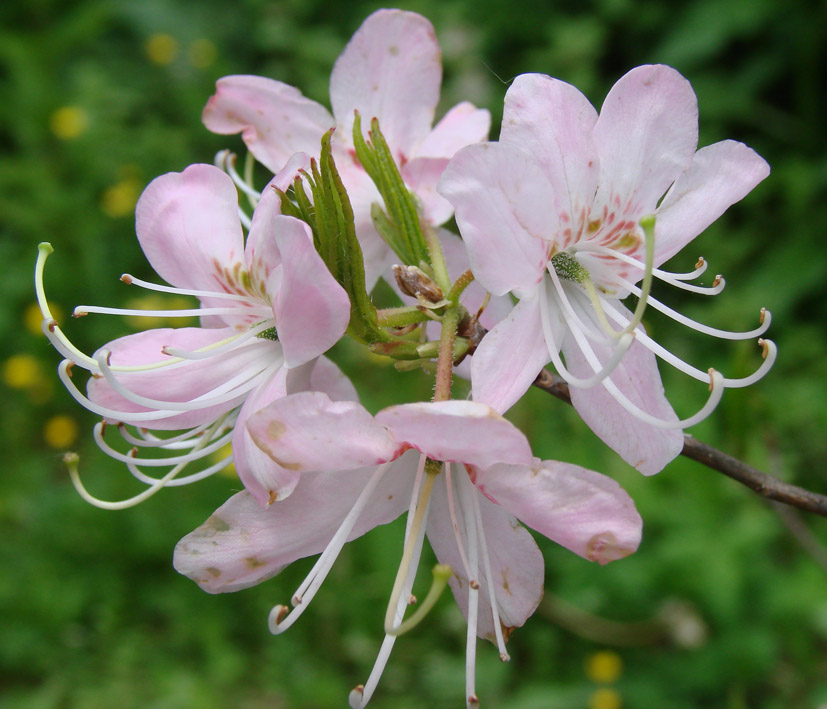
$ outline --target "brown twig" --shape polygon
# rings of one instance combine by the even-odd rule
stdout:
[[[756,469],[725,453],[686,434],[681,455],[696,461],[739,482],[768,499],[787,504],[808,512],[827,517],[827,496],[784,482],[768,474]],[[571,399],[568,387],[561,378],[546,370],[542,370],[533,385],[571,405]]]

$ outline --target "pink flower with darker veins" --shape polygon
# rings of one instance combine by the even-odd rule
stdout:
[[[370,204],[383,201],[370,178],[356,159],[352,138],[354,111],[360,112],[363,129],[376,117],[406,184],[419,198],[426,220],[434,226],[444,223],[452,216],[452,206],[436,192],[436,184],[450,158],[462,147],[487,139],[491,114],[465,101],[451,108],[436,126],[432,127],[441,84],[441,53],[431,22],[416,13],[397,10],[378,10],[364,21],[335,63],[330,80],[331,114],[324,106],[303,96],[298,89],[273,79],[241,75],[224,77],[217,82],[216,92],[202,112],[205,126],[217,134],[240,134],[254,158],[277,174],[295,152],[318,156],[322,134],[335,127],[332,143],[333,155],[353,206],[357,231],[364,253],[369,287],[389,265],[390,251],[372,226]]]
[[[731,380],[712,370],[702,371],[685,362],[650,338],[639,323],[647,305],[698,331],[729,340],[760,337],[770,325],[769,313],[762,310],[760,326],[748,332],[728,332],[694,322],[648,295],[653,277],[693,293],[716,294],[725,286],[718,276],[710,288],[688,283],[706,270],[702,258],[692,273],[669,273],[659,268],[769,174],[768,164],[744,144],[728,140],[698,149],[697,100],[688,81],[668,66],[641,66],[629,72],[614,85],[598,114],[576,87],[540,74],[519,75],[507,91],[500,141],[466,147],[456,155],[442,177],[438,191],[452,203],[476,279],[494,295],[512,292],[520,299],[513,311],[484,336],[471,365],[473,398],[505,412],[526,390],[549,360],[571,388],[572,403],[587,424],[625,459],[645,474],[657,473],[682,450],[682,430],[707,416],[716,405],[725,387],[743,387],[765,375],[775,358],[775,345],[759,338],[765,360],[753,376]],[[697,414],[680,421],[665,397],[655,357],[710,385],[710,399]],[[630,293],[639,299],[634,314],[620,304]]]
[[[584,558],[604,563],[632,554],[639,544],[642,523],[631,499],[614,480],[578,466],[533,458],[525,435],[485,404],[463,401],[403,404],[385,409],[373,417],[356,402],[334,402],[322,393],[306,392],[278,399],[250,418],[247,425],[254,442],[281,466],[297,471],[301,478],[291,496],[263,510],[246,491],[233,496],[201,526],[177,544],[174,567],[213,594],[247,588],[273,576],[294,560],[321,552],[320,558],[292,598],[292,609],[277,604],[270,614],[270,631],[279,634],[291,626],[311,602],[345,543],[409,511],[403,554],[385,618],[386,635],[370,678],[350,694],[351,707],[365,707],[375,690],[397,635],[417,621],[417,613],[404,621],[425,533],[442,565],[434,569],[447,579],[468,624],[466,662],[466,702],[475,706],[476,637],[485,637],[497,644],[502,660],[508,659],[505,643],[509,630],[522,624],[534,611],[542,596],[544,572],[542,556],[531,536],[515,517]],[[430,592],[421,604],[420,617],[431,607],[436,596]]]
[[[150,290],[197,297],[201,306],[190,310],[138,311],[92,306],[78,306],[74,315],[96,313],[138,316],[201,317],[202,327],[152,329],[116,339],[89,356],[77,349],[64,335],[50,313],[43,289],[43,262],[51,247],[43,245],[38,263],[38,297],[44,317],[44,332],[66,358],[58,369],[62,380],[75,399],[105,420],[95,427],[95,438],[103,451],[126,463],[133,475],[150,488],[124,503],[106,503],[91,497],[75,477],[80,493],[94,505],[115,508],[137,503],[163,487],[191,483],[234,463],[244,485],[262,506],[290,493],[299,475],[276,465],[251,442],[244,421],[274,399],[296,391],[320,389],[339,399],[356,399],[355,389],[332,362],[319,357],[343,335],[350,318],[350,301],[315,250],[310,230],[304,223],[279,213],[280,202],[274,189],[266,189],[254,213],[246,244],[239,219],[238,193],[230,177],[212,165],[192,165],[183,172],[163,175],[147,186],[136,207],[136,230],[139,242],[152,267],[170,286],[148,283],[125,274],[121,280]],[[104,434],[107,425],[116,425],[133,450],[125,455],[108,444]],[[72,380],[72,366],[84,367],[91,375],[85,396]],[[210,457],[232,442],[232,456],[211,464]],[[162,478],[149,476],[146,469],[170,468]],[[183,476],[184,467],[205,463],[207,467]],[[282,179],[289,185],[291,174],[274,179]],[[162,452],[168,457],[146,455]]]

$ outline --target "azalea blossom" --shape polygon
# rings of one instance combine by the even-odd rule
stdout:
[[[631,499],[614,480],[577,466],[535,459],[523,434],[489,407],[476,402],[452,401],[395,405],[372,416],[356,402],[335,402],[320,392],[302,392],[276,400],[248,420],[247,426],[254,441],[279,465],[299,473],[301,478],[291,495],[263,510],[248,491],[236,494],[175,547],[174,567],[211,593],[235,591],[269,579],[294,560],[321,552],[320,558],[292,598],[292,609],[278,604],[269,615],[271,632],[280,633],[290,627],[308,606],[346,542],[409,511],[403,554],[386,615],[384,641],[368,681],[351,692],[351,706],[362,707],[370,700],[398,633],[408,627],[404,619],[425,533],[441,563],[451,568],[450,588],[468,622],[466,696],[469,707],[476,703],[474,672],[477,635],[495,641],[503,660],[509,659],[504,643],[510,629],[523,624],[536,608],[543,592],[543,559],[533,539],[514,517],[583,557],[603,564],[634,552],[640,541],[641,521]],[[423,606],[433,603],[430,593]]]
[[[238,193],[230,177],[212,165],[192,165],[183,172],[163,175],[147,186],[136,208],[136,233],[141,246],[152,267],[170,286],[149,283],[125,274],[121,280],[150,290],[197,297],[200,308],[155,311],[86,306],[75,308],[75,316],[97,313],[137,316],[201,317],[201,327],[152,329],[113,340],[89,356],[73,346],[51,315],[43,289],[43,264],[52,247],[42,246],[37,272],[38,297],[44,318],[44,332],[65,358],[58,373],[71,394],[87,408],[104,418],[95,428],[95,439],[106,453],[126,463],[130,471],[150,488],[125,503],[105,503],[90,497],[76,479],[80,491],[91,503],[117,508],[142,500],[162,487],[193,482],[234,463],[245,486],[262,505],[290,493],[298,475],[278,467],[252,443],[244,423],[251,414],[278,397],[310,388],[324,390],[337,399],[357,398],[351,384],[329,360],[316,359],[343,335],[350,317],[350,300],[316,253],[308,226],[280,213],[275,189],[266,190],[253,216],[246,244],[238,214]],[[104,431],[115,424],[133,451],[123,454],[106,441]],[[72,380],[74,365],[91,372],[85,395]],[[208,461],[231,443],[233,452],[215,464]],[[146,474],[147,467],[171,469],[161,478]],[[207,466],[183,477],[179,473],[194,462]],[[274,179],[289,184],[292,173]],[[146,455],[162,452],[166,457]]]
[[[652,278],[695,293],[718,294],[725,285],[720,276],[708,287],[690,283],[707,269],[702,258],[692,273],[669,273],[659,268],[769,174],[768,164],[747,146],[729,139],[698,150],[697,100],[687,79],[667,66],[641,66],[629,72],[613,86],[599,114],[574,86],[541,74],[519,75],[507,91],[500,141],[469,146],[458,152],[444,174],[438,189],[453,205],[475,277],[492,294],[514,293],[519,300],[513,311],[484,337],[471,364],[473,397],[504,412],[523,394],[549,360],[571,387],[572,403],[589,426],[623,458],[647,475],[657,472],[682,450],[682,430],[705,417],[717,404],[724,388],[745,386],[765,375],[775,358],[775,345],[760,338],[764,363],[751,377],[730,379],[713,370],[704,371],[690,365],[652,339],[640,324],[644,307],[652,307],[692,329],[724,339],[759,338],[769,326],[770,314],[762,309],[759,326],[747,332],[729,332],[694,322],[649,295]],[[697,414],[680,421],[665,397],[655,357],[710,385],[710,398]],[[639,299],[633,313],[620,304],[630,293]]]
[[[335,63],[330,80],[331,113],[324,106],[303,96],[298,89],[273,79],[246,75],[224,77],[216,83],[216,92],[204,108],[203,121],[208,129],[219,134],[240,134],[252,155],[275,174],[282,170],[292,155],[299,152],[318,157],[321,137],[335,126],[332,144],[334,158],[353,206],[357,233],[363,246],[369,287],[389,265],[390,251],[372,225],[370,205],[383,202],[376,188],[356,158],[352,137],[355,110],[361,115],[363,127],[376,117],[404,180],[420,201],[424,216],[431,225],[440,225],[452,217],[452,206],[436,192],[436,184],[451,157],[464,146],[487,139],[491,114],[465,101],[455,106],[432,128],[441,85],[441,53],[431,22],[416,13],[397,10],[378,10],[364,21]],[[240,185],[256,200],[256,192],[228,166]]]

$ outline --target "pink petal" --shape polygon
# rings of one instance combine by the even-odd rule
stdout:
[[[325,393],[330,398],[335,401],[344,401],[359,402],[358,395],[353,384],[334,362],[322,356],[317,359],[311,373],[309,385],[309,389]]]
[[[538,293],[520,301],[506,318],[501,321],[485,335],[473,356],[471,364],[472,395],[474,400],[484,403],[504,414],[527,390],[550,358],[548,348],[543,335]]]
[[[535,610],[543,595],[544,565],[542,555],[530,534],[507,512],[479,495],[479,501],[486,544],[488,550],[499,616],[506,634],[512,629],[523,625]],[[427,531],[429,541],[440,563],[449,564],[454,573],[449,582],[461,612],[467,618],[469,580],[460,556],[449,512],[444,475],[439,475],[432,496]],[[480,584],[477,626],[477,634],[494,642],[495,637],[489,592],[481,558],[478,580]],[[468,542],[465,538],[463,542],[467,554]]]
[[[769,165],[751,149],[739,142],[727,140],[702,148],[696,153],[688,170],[680,176],[668,193],[657,211],[656,220],[656,267],[675,254],[722,215],[729,206],[742,199],[759,183],[769,175]]]
[[[486,467],[498,462],[527,462],[532,458],[528,441],[518,429],[488,406],[475,402],[455,400],[436,402],[420,402],[389,407],[379,412],[376,417],[376,421],[386,426],[397,441],[406,443],[436,460],[461,462],[476,466]]]
[[[698,115],[697,100],[689,82],[674,69],[661,65],[636,67],[618,80],[605,99],[593,135],[600,159],[601,174],[599,195],[595,198],[595,203],[618,206],[615,199],[624,204],[630,202],[637,207],[631,210],[641,216],[654,212],[658,201],[669,187],[690,164],[697,145],[698,133]]]
[[[527,525],[582,557],[604,564],[629,555],[637,549],[641,539],[642,521],[629,495],[611,478],[581,467],[560,462],[536,460],[531,467],[499,465],[477,473],[475,483],[487,497],[513,514]]]
[[[198,164],[190,166],[181,173],[168,173],[152,181],[141,196],[136,208],[136,228],[138,239],[147,258],[157,273],[170,284],[182,288],[222,291],[240,289],[241,285],[230,274],[243,272],[244,262],[243,236],[238,215],[237,191],[230,177],[214,166]]]
[[[181,540],[175,548],[174,565],[178,572],[189,577],[210,593],[232,592],[253,586],[275,575],[295,560],[321,552],[327,545],[374,472],[373,468],[365,468],[343,475],[303,474],[300,484],[289,498],[262,509],[248,492],[242,492],[232,497],[199,527]],[[407,509],[410,499],[416,457],[412,454],[398,461],[386,472],[348,538],[355,539],[376,526],[390,522]]]
[[[516,146],[533,156],[544,172],[552,188],[546,199],[556,201],[559,210],[576,220],[581,209],[590,207],[597,187],[600,162],[591,136],[597,119],[597,112],[581,92],[569,84],[541,74],[526,74],[517,77],[506,92],[503,120],[499,141]]]
[[[323,106],[303,96],[298,89],[274,80],[257,76],[238,75],[221,78],[216,82],[216,92],[209,100],[202,114],[204,125],[213,132],[224,135],[242,133],[242,139],[256,159],[275,173],[279,172],[293,154],[298,152],[319,155],[322,135],[334,125],[333,118]]]
[[[656,428],[639,420],[622,408],[601,383],[589,388],[571,388],[572,404],[589,427],[627,462],[646,475],[656,474],[681,452],[683,445],[683,434],[681,430]],[[664,420],[677,421],[677,416],[665,396],[655,356],[643,345],[635,341],[609,378],[630,401],[648,413]],[[567,334],[563,342],[562,351],[567,367],[576,377],[588,377],[594,373],[572,336]],[[611,348],[592,342],[592,346],[601,363],[608,361]],[[631,318],[631,313],[618,302],[612,304],[627,317]],[[583,304],[579,310],[586,315],[591,306]]]
[[[247,427],[255,443],[282,467],[299,472],[332,471],[345,471],[394,459],[404,449],[362,406],[353,402],[335,402],[321,392],[302,392],[275,401],[248,419]]]
[[[513,146],[495,143],[484,143],[466,147],[455,155],[446,169],[437,189],[454,207],[460,232],[467,246],[472,270],[481,284],[495,295],[501,295],[514,290],[519,294],[531,291],[542,278],[550,252],[549,239],[553,238],[558,224],[557,214],[550,200],[551,187],[541,169],[529,156]]]
[[[143,397],[174,402],[190,402],[199,397],[210,397],[210,392],[246,371],[253,380],[267,368],[281,362],[281,349],[278,343],[257,339],[252,343],[206,359],[190,360],[183,365],[155,368],[133,373],[117,373],[118,380],[129,390]],[[106,344],[103,348],[111,352],[110,362],[112,366],[130,366],[151,364],[170,359],[162,351],[163,347],[170,346],[191,351],[212,345],[224,339],[238,334],[234,328],[209,329],[195,328],[152,329],[123,337]],[[162,430],[184,429],[208,422],[239,405],[249,392],[243,391],[221,405],[199,408],[194,403],[191,409],[169,417],[151,421],[135,421],[136,425]],[[123,412],[136,413],[155,410],[126,399],[112,388],[105,378],[90,378],[88,385],[88,396],[97,404]],[[119,420],[130,424],[128,413]]]
[[[487,140],[490,128],[491,120],[490,112],[485,109],[479,109],[468,102],[461,102],[449,110],[419,145],[415,148],[415,157],[424,157],[450,158],[459,150],[465,146]]]
[[[280,283],[275,297],[274,310],[278,335],[284,351],[286,365],[292,368],[318,356],[334,345],[344,333],[350,320],[350,301],[348,295],[332,276],[314,246],[310,229],[305,223],[288,216],[273,217],[274,236],[283,260],[283,270],[280,275]]]
[[[276,241],[273,236],[281,211],[281,202],[276,190],[285,191],[290,187],[298,174],[309,167],[310,160],[306,153],[298,153],[292,156],[282,171],[275,175],[262,192],[261,197],[254,211],[245,249],[245,255],[251,276],[263,290],[272,271],[280,265],[282,260]]]
[[[432,123],[441,85],[441,53],[432,26],[428,20],[415,13],[398,10],[379,10],[368,17],[352,38],[336,62],[331,76],[330,95],[338,132],[346,142],[352,134],[354,110],[360,111],[363,129],[368,131],[372,117],[379,118],[380,127],[396,159],[401,163],[410,156],[412,148],[429,133]]]

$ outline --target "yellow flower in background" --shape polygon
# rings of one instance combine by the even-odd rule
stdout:
[[[622,705],[622,701],[621,696],[617,690],[609,688],[598,688],[590,696],[588,705],[589,709],[620,709]]]
[[[75,420],[68,416],[64,415],[57,415],[47,420],[43,430],[43,437],[48,446],[55,449],[64,449],[70,446],[77,440],[78,434],[78,426]]]
[[[585,664],[585,672],[588,678],[593,682],[601,684],[609,684],[615,682],[620,676],[622,672],[622,659],[616,652],[609,650],[595,652],[588,657]]]
[[[147,56],[151,62],[160,65],[168,65],[174,61],[178,53],[178,41],[169,34],[158,33],[151,36],[146,42],[145,49]]]
[[[142,186],[141,182],[137,178],[129,176],[122,179],[105,190],[101,198],[100,208],[109,217],[116,218],[131,215],[134,211]]]
[[[43,379],[41,366],[39,361],[31,355],[27,354],[18,354],[12,356],[5,361],[3,365],[2,375],[4,384],[10,388],[15,389],[28,389],[37,386]]]
[[[59,108],[53,112],[50,118],[50,126],[52,131],[55,136],[62,140],[70,140],[76,138],[84,132],[85,132],[89,125],[89,116],[82,107],[69,105]]]
[[[204,38],[193,41],[188,48],[188,61],[194,67],[200,69],[205,69],[214,63],[217,55],[217,50],[213,42]]]

